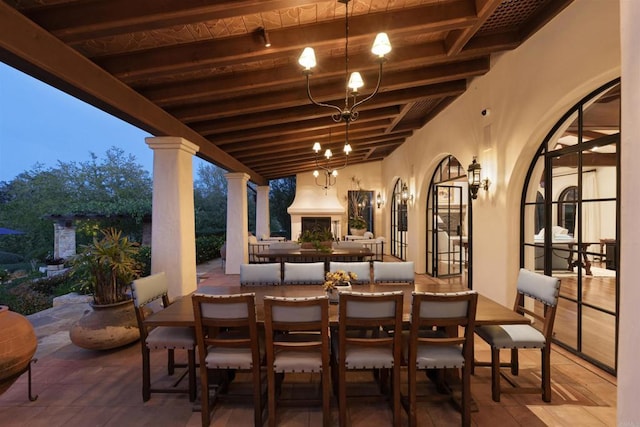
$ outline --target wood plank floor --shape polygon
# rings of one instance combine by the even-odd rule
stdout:
[[[45,337],[39,335],[39,360],[33,367],[33,391],[40,396],[35,402],[28,401],[26,375],[22,377],[0,397],[0,426],[13,426],[197,426],[201,424],[200,415],[184,395],[153,395],[150,401],[143,403],[141,396],[141,377],[139,344],[108,352],[98,352],[81,349],[63,340],[54,345],[47,345]],[[479,410],[472,413],[472,424],[476,426],[560,426],[571,425],[614,426],[616,418],[616,381],[614,377],[579,359],[555,345],[552,351],[552,403],[545,404],[538,395],[504,395],[500,404],[491,400],[489,368],[478,368],[472,379],[472,393]],[[351,426],[374,427],[391,425],[391,412],[387,404],[347,401]],[[221,427],[239,427],[253,425],[253,408],[250,403],[225,403],[217,405],[210,425]],[[418,412],[420,426],[439,426],[460,425],[459,413],[449,401],[420,404]],[[316,407],[279,408],[279,425],[290,427],[320,426],[322,422],[321,410]],[[539,351],[522,352],[520,382],[539,382]],[[202,273],[203,285],[214,285],[220,283],[237,283],[238,276],[224,276],[219,265],[213,264],[211,270]],[[287,377],[284,393],[298,394],[308,391],[313,379],[308,376]],[[160,353],[155,352],[152,359],[153,369],[152,378],[170,381],[164,374],[164,359]],[[482,341],[476,341],[477,359],[488,360],[490,351]],[[420,383],[424,392],[433,392],[433,385],[426,378]],[[332,403],[332,425],[337,425],[337,405],[334,399]],[[48,335],[65,335],[65,331],[53,332],[49,326]],[[407,425],[407,416],[402,414],[403,425]],[[238,387],[244,378],[238,376]]]

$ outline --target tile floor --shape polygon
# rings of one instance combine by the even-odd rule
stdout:
[[[78,303],[78,307],[53,309],[32,318],[39,339],[38,360],[33,366],[33,391],[39,398],[31,403],[27,395],[27,374],[23,375],[0,398],[0,426],[169,426],[197,426],[201,424],[199,413],[185,395],[154,394],[149,402],[142,403],[141,392],[140,352],[138,343],[117,350],[102,352],[81,349],[68,342],[68,324],[81,315],[86,306]],[[616,378],[574,357],[556,346],[552,352],[553,398],[547,405],[536,395],[503,395],[501,403],[491,401],[489,368],[478,368],[472,379],[472,393],[479,410],[472,413],[472,424],[478,426],[560,426],[571,425],[614,426],[616,418]],[[386,404],[348,401],[351,426],[382,427],[391,426],[391,412]],[[253,407],[247,403],[224,403],[217,406],[212,416],[211,426],[238,427],[253,425]],[[460,425],[459,415],[451,403],[446,401],[421,403],[418,414],[420,426]],[[279,425],[290,427],[320,426],[322,422],[321,409],[313,407],[288,407],[279,409]],[[522,353],[520,381],[539,381],[539,354],[536,350]],[[236,276],[223,276],[219,264],[213,263],[208,271],[202,273],[202,285],[238,280]],[[309,388],[310,377],[299,376],[287,381],[287,392],[294,394]],[[154,354],[152,363],[155,367],[151,377],[156,379],[164,375],[164,361],[159,354]],[[478,359],[488,360],[488,348],[479,341],[476,347]],[[335,400],[332,404],[332,425],[337,425],[337,406]],[[425,380],[423,384],[424,391],[432,391],[432,384]],[[407,425],[407,417],[403,412],[403,425]],[[238,384],[242,385],[242,376],[238,376]]]

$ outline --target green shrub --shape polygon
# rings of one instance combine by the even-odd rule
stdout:
[[[139,246],[139,251],[133,257],[139,264],[140,273],[140,277],[145,277],[151,275],[151,246],[145,246]]]
[[[13,264],[20,263],[24,262],[24,258],[20,255],[14,253],[2,251],[0,251],[0,264]]]
[[[11,310],[24,315],[28,315],[50,308],[52,305],[53,296],[43,294],[35,290],[31,286],[32,282],[24,282],[12,288],[8,293],[6,303],[10,308]]]
[[[57,288],[69,281],[70,273],[69,269],[66,272],[59,274],[53,276],[36,279],[26,282],[31,284],[31,288],[35,291],[46,295],[51,296],[55,294]]]
[[[196,238],[196,263],[200,264],[213,259],[220,257],[220,247],[224,244],[225,240],[224,236],[211,235],[209,236],[200,236]]]

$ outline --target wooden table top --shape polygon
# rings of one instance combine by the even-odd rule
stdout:
[[[330,251],[324,251],[313,249],[275,249],[271,248],[257,252],[255,255],[265,257],[269,257],[278,258],[282,257],[293,258],[306,258],[310,257],[315,258],[324,258],[357,257],[373,256],[375,254],[370,249],[362,247],[364,248],[337,248]]]
[[[214,295],[226,295],[240,293],[255,293],[258,322],[264,323],[263,296],[296,297],[302,297],[317,296],[325,294],[321,285],[282,285],[260,286],[246,286],[234,285],[232,286],[206,286],[198,289],[198,293]],[[411,303],[411,294],[412,290],[431,292],[452,292],[466,290],[459,285],[430,284],[376,284],[354,285],[352,290],[362,292],[377,292],[402,290],[404,294],[403,312],[403,320],[408,323],[410,319]],[[193,308],[190,294],[174,301],[170,306],[149,316],[144,322],[150,326],[194,326]],[[526,324],[530,323],[529,319],[516,313],[511,309],[479,294],[477,307],[476,320],[476,325],[509,324]],[[330,305],[330,324],[337,325],[338,320],[338,305]]]

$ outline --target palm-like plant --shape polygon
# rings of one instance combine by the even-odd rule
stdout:
[[[73,263],[74,269],[73,274],[81,280],[83,287],[93,293],[94,304],[99,305],[113,304],[127,300],[129,296],[126,291],[131,282],[140,275],[140,266],[135,256],[139,250],[138,244],[129,240],[126,236],[122,236],[122,232],[113,228],[101,230],[102,238],[94,237],[92,244],[84,245],[81,253],[75,257]]]

